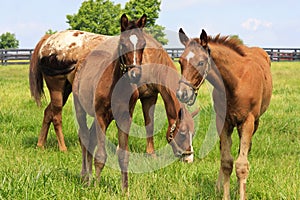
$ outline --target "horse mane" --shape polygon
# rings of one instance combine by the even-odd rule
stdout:
[[[211,43],[225,46],[231,49],[237,53],[242,56],[245,56],[246,54],[243,49],[243,45],[239,39],[228,36],[222,36],[219,34],[214,37],[210,36],[208,36],[208,43]],[[193,38],[189,43],[189,45],[193,46],[201,44],[201,42],[199,38]]]
[[[239,54],[239,55],[243,56],[247,55],[246,54],[242,48],[243,45],[239,39],[228,36],[222,36],[219,34],[214,37],[210,36],[208,36],[208,43],[220,44],[225,46],[233,50]]]
[[[176,69],[176,67],[175,65],[171,65],[169,64],[174,62],[173,61],[169,55],[168,55],[163,47],[151,34],[144,32],[144,37],[146,40],[146,48],[153,52],[156,55],[154,60],[148,61],[147,62],[151,63],[155,63],[164,65],[172,67],[172,68]]]

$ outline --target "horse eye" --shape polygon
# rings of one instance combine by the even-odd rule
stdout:
[[[146,43],[146,41],[142,41],[140,45],[142,50],[144,47],[145,49]]]
[[[205,62],[204,64],[204,61],[199,61],[198,66],[200,67],[204,66]]]
[[[123,50],[125,50],[127,48],[125,44],[123,43],[120,44],[120,49]]]

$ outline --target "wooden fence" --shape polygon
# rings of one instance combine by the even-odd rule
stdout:
[[[29,64],[33,49],[0,49],[0,60],[2,65],[14,65],[25,64]]]
[[[271,61],[300,61],[300,48],[264,48],[265,51],[269,54]],[[184,48],[167,48],[165,49],[173,60],[180,57],[180,56],[183,52]]]
[[[10,65],[25,64],[29,64],[31,56],[33,49],[0,49],[0,59],[1,65]],[[264,48],[269,55],[272,61],[300,61],[300,47],[299,49],[295,48]],[[167,48],[165,49],[170,56],[173,60],[179,58],[181,54],[182,54],[184,49],[182,48]]]

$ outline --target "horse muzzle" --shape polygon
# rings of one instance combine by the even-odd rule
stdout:
[[[183,103],[185,103],[190,106],[194,104],[196,99],[196,95],[192,88],[183,87],[185,88],[180,88],[176,91],[176,95],[179,100]]]
[[[128,77],[131,83],[136,84],[140,81],[142,73],[142,69],[141,66],[130,66],[129,70],[128,71]]]

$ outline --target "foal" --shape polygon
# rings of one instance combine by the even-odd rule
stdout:
[[[129,159],[128,136],[132,119],[132,114],[137,100],[141,99],[142,104],[147,106],[147,110],[143,108],[146,123],[153,123],[153,111],[149,112],[150,108],[156,103],[157,96],[160,91],[166,106],[169,125],[166,136],[168,141],[172,146],[175,155],[182,156],[192,154],[191,145],[192,136],[194,132],[194,125],[191,116],[180,104],[172,90],[168,89],[160,89],[159,87],[146,85],[142,87],[138,88],[132,82],[137,83],[141,80],[143,72],[143,63],[168,65],[174,69],[174,64],[162,47],[152,38],[142,31],[145,24],[145,15],[136,21],[128,22],[126,15],[121,16],[121,33],[120,37],[115,37],[106,41],[93,50],[78,69],[73,86],[74,103],[76,111],[77,120],[79,124],[79,136],[81,144],[83,156],[82,169],[82,176],[86,178],[90,183],[92,171],[92,155],[94,155],[94,163],[96,170],[96,177],[98,182],[102,170],[106,162],[107,156],[105,146],[105,136],[107,128],[113,119],[116,121],[118,132],[118,144],[117,153],[122,176],[122,189],[128,190],[128,165]],[[89,131],[86,122],[86,113],[95,118],[92,126]],[[146,46],[154,48],[147,49]]]
[[[72,85],[78,62],[87,56],[87,54],[99,44],[109,38],[111,37],[108,36],[75,30],[66,30],[51,35],[45,34],[37,44],[32,55],[30,63],[29,78],[31,94],[39,106],[41,103],[41,98],[44,93],[43,87],[44,79],[49,91],[50,97],[50,104],[45,108],[42,126],[38,140],[37,147],[44,148],[46,142],[50,124],[53,123],[57,138],[60,151],[66,151],[68,147],[66,147],[62,130],[62,109],[72,91]]]
[[[179,36],[181,43],[186,47],[180,59],[180,63],[182,72],[182,78],[177,93],[178,98],[185,103],[194,104],[198,90],[205,79],[209,81],[214,87],[213,94],[214,108],[216,112],[216,120],[217,130],[220,138],[221,160],[221,164],[217,186],[219,191],[224,178],[223,188],[224,190],[223,199],[230,199],[230,178],[233,168],[233,158],[231,154],[231,148],[232,142],[231,137],[234,127],[237,128],[240,140],[240,146],[239,155],[235,163],[236,173],[239,183],[240,199],[246,199],[246,182],[249,172],[248,152],[250,151],[252,137],[258,128],[260,116],[267,110],[270,102],[272,91],[272,79],[270,69],[270,60],[267,53],[263,50],[259,48],[250,48],[243,45],[233,38],[216,36],[215,38],[209,37],[203,29],[200,38],[189,39],[181,28],[179,29]]]

